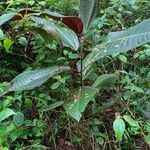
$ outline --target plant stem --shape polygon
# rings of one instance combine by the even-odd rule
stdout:
[[[82,52],[83,54],[82,44],[81,42],[80,49],[80,57],[81,61],[80,66],[80,77],[81,75],[80,79],[81,87],[83,86],[83,58],[82,54],[83,56]]]
[[[118,142],[118,150],[121,150],[121,142]]]

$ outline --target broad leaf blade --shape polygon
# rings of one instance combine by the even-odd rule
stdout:
[[[89,102],[90,101],[94,99],[95,95],[98,91],[97,89],[90,87],[85,87],[77,89],[72,92],[71,93],[68,97],[68,98],[64,103],[64,105],[63,105],[68,114],[72,117],[79,122],[82,116],[82,111],[83,113],[85,109]]]
[[[109,40],[105,43],[97,46],[91,49],[92,52],[85,57],[83,64],[83,68],[84,72],[83,74],[86,74],[90,67],[91,67],[92,63],[106,56],[111,55],[117,52],[118,52],[122,53],[140,46],[146,43],[150,42],[150,19],[147,19],[133,27],[132,27],[125,31],[120,32],[115,34],[116,33],[111,34],[111,37],[109,34]]]
[[[111,85],[115,83],[118,77],[117,78],[117,74],[104,74],[100,76],[99,76],[95,82],[94,82],[92,86],[95,88],[102,89],[107,88],[105,87],[110,87]]]
[[[2,25],[13,18],[16,14],[17,13],[7,13],[9,14],[5,14],[1,16],[0,17],[0,27]]]
[[[30,31],[35,33],[36,35],[36,33],[40,34],[44,41],[49,43],[51,39],[52,38],[58,42],[61,42],[61,38],[60,35],[56,30],[54,24],[53,24],[45,19],[44,19],[37,17],[31,17],[31,20],[36,24],[31,24],[32,27],[31,27]]]
[[[18,91],[27,90],[31,90],[42,85],[45,82],[51,77],[56,74],[60,73],[64,71],[69,70],[69,67],[61,66],[63,67],[57,66],[53,66],[55,67],[50,67],[45,69],[41,69],[32,71],[26,71],[15,77],[12,81],[12,91]]]
[[[95,18],[97,14],[98,10],[99,2],[99,0],[80,0],[80,16],[84,23],[85,30],[86,29],[87,29],[91,23]]]
[[[51,35],[55,40],[60,41],[60,39],[63,46],[72,48],[74,50],[78,50],[79,46],[79,41],[77,35],[73,32],[69,30],[64,29],[66,28],[59,27],[53,24],[49,21],[48,20],[37,17],[31,17],[31,19],[37,24],[35,25],[36,27],[40,26],[38,27],[42,26],[41,28]]]
[[[0,122],[15,114],[15,112],[11,109],[7,108],[5,109],[0,112]]]
[[[108,35],[108,40],[113,41],[117,39],[118,39],[118,37],[122,35],[122,34],[126,32],[124,31],[119,31],[115,32],[110,32]]]
[[[75,35],[74,33],[70,31],[65,29],[66,28],[59,28],[57,27],[56,29],[60,35],[61,37],[62,44],[63,46],[72,48],[74,50],[78,50],[80,45],[79,42],[79,40],[77,36],[76,37],[76,33]]]

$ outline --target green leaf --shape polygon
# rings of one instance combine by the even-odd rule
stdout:
[[[13,41],[9,38],[5,38],[4,41],[4,47],[7,52],[10,52],[7,50],[9,50],[13,43]]]
[[[45,19],[38,17],[33,17],[32,15],[31,20],[35,23],[31,26],[33,26],[33,31],[34,29],[34,27],[39,28],[45,31],[47,32],[45,33],[48,33],[51,37],[52,38],[59,42],[61,41],[61,38],[58,32],[56,31],[55,26],[53,23]]]
[[[18,126],[17,127],[21,126],[24,122],[24,114],[20,112],[17,112],[13,117],[13,121],[14,125]]]
[[[78,50],[79,48],[79,44],[80,46],[78,38],[75,33],[70,30],[68,30],[64,28],[56,27],[56,29],[60,35],[62,43],[63,46],[72,48],[74,50]]]
[[[148,134],[148,135],[144,137],[148,145],[149,144],[150,146],[150,134]]]
[[[84,24],[85,29],[87,29],[92,22],[95,18],[98,12],[99,0],[80,0],[80,16]]]
[[[53,33],[53,31],[51,34],[47,32],[43,29],[42,29],[39,27],[34,26],[29,28],[29,32],[36,34],[35,35],[39,34],[42,38],[45,43],[45,44],[49,45],[47,44],[51,43],[52,39],[56,37],[57,38],[56,34],[57,36],[57,32],[55,35],[55,37],[52,37]],[[60,40],[59,39],[54,39],[58,42],[60,42]]]
[[[51,77],[54,75],[58,74],[62,72],[70,69],[69,67],[63,66],[54,66],[52,67],[47,68],[43,69],[40,69],[32,71],[26,71],[15,77],[12,81],[12,91],[18,91],[27,90],[31,90],[42,85],[45,82]]]
[[[113,123],[113,127],[117,141],[122,141],[122,139],[125,129],[125,125],[124,121],[120,118],[117,118]]]
[[[99,76],[95,82],[93,83],[92,87],[100,89],[102,89],[106,87],[110,87],[111,85],[115,83],[118,77],[117,74],[102,74],[104,75]]]
[[[19,39],[19,43],[23,46],[27,46],[28,41],[27,40],[25,37],[20,37]]]
[[[62,105],[63,105],[64,101],[60,101],[56,102],[48,106],[48,107],[43,110],[43,109],[40,111],[47,111],[52,110]]]
[[[110,32],[108,35],[108,40],[117,40],[119,38],[117,37],[125,33],[125,31],[118,31],[116,32]]]
[[[10,150],[6,147],[3,147],[2,150]]]
[[[1,124],[0,129],[0,143],[3,143],[7,141],[9,136],[10,136],[10,134],[15,128],[15,127],[12,123],[10,124],[10,123],[6,125],[5,123],[5,125]]]
[[[31,90],[42,85],[45,82],[51,77],[54,75],[58,74],[64,71],[66,71],[70,69],[70,67],[64,66],[55,66],[47,68],[44,69],[40,69],[32,71],[26,71],[20,74],[14,78],[5,90],[4,90],[0,93],[0,97],[8,93],[8,92],[15,91]]]
[[[65,29],[66,28],[59,27],[55,25],[51,22],[45,19],[44,19],[37,17],[31,17],[32,21],[33,21],[37,24],[34,24],[34,26],[39,27],[44,30],[53,37],[56,41],[61,42],[61,43],[63,46],[72,48],[74,50],[78,50],[80,44],[79,43],[78,37],[77,36],[73,31]]]
[[[59,82],[55,82],[55,83],[51,85],[51,89],[54,90],[55,90],[60,87],[61,83]]]
[[[103,145],[105,141],[103,137],[99,137],[95,139],[97,140],[96,141],[101,145]]]
[[[91,49],[92,52],[86,56],[83,62],[83,66],[84,74],[86,74],[91,67],[92,63],[93,63],[98,60],[106,56],[111,55],[118,52],[121,53],[122,53],[140,46],[149,42],[150,42],[150,27],[149,29],[150,23],[150,19],[146,19],[148,20],[145,20],[135,26],[128,29],[128,30],[117,33],[114,35],[116,33],[113,33],[113,35],[109,36],[109,40],[106,42]]]
[[[11,138],[12,142],[15,141],[17,140],[15,139],[21,138],[23,134],[24,136],[25,132],[24,129],[20,129],[20,127],[18,131],[17,127],[14,131],[13,129],[13,133],[12,131],[9,136]]]
[[[94,100],[95,95],[98,91],[97,89],[90,87],[85,87],[76,89],[75,90],[71,92],[67,99],[64,103],[64,105],[63,105],[67,113],[72,117],[79,122],[82,116],[82,111],[83,113],[85,109],[88,104],[91,100]]]
[[[118,57],[121,62],[125,63],[129,62],[128,61],[127,57],[121,54],[120,53]]]
[[[33,103],[31,99],[27,98],[26,97],[24,102],[26,109],[31,110],[32,109]]]
[[[0,112],[0,122],[15,114],[15,112],[11,109],[7,108],[5,109]]]
[[[0,17],[0,27],[2,25],[13,18],[16,14],[17,13],[7,13],[9,14],[5,14],[1,16]]]
[[[2,29],[0,29],[0,39],[4,37],[4,34]]]
[[[128,115],[124,115],[123,117],[124,119],[130,126],[140,128],[140,127],[137,121],[133,119],[129,116]]]

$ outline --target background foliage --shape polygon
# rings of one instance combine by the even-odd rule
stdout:
[[[73,96],[80,91],[76,90],[79,86],[80,80],[76,71],[76,63],[79,57],[76,52],[67,47],[63,48],[59,43],[54,40],[50,40],[45,36],[41,36],[41,31],[30,29],[34,32],[32,33],[22,31],[24,26],[30,25],[30,21],[22,20],[16,23],[7,23],[1,26],[0,33],[0,92],[9,86],[9,82],[25,70],[27,71],[54,66],[67,65],[71,66],[72,70],[68,71],[68,67],[63,73],[59,69],[59,74],[53,74],[53,77],[40,87],[30,91],[21,91],[11,92],[0,98],[0,149],[5,150],[22,150],[26,149],[33,150],[57,149],[63,150],[76,149],[95,150],[99,149],[108,150],[120,149],[127,150],[139,149],[144,150],[148,150],[150,142],[150,102],[149,104],[150,96],[150,45],[146,44],[140,47],[126,53],[116,53],[111,56],[106,57],[97,61],[91,71],[91,76],[83,82],[90,86],[94,81],[102,81],[100,85],[96,82],[90,87],[80,90],[85,102],[90,104],[86,108],[84,114],[81,119],[75,114],[68,111],[72,118],[64,111],[68,108],[62,106],[67,95],[67,100],[71,106],[70,100],[81,99]],[[149,9],[150,3],[148,0],[101,0],[99,5],[98,16],[88,29],[84,37],[83,51],[88,54],[89,49],[98,45],[102,42],[106,41],[108,33],[115,31],[125,30],[145,19],[149,19],[150,13]],[[55,11],[64,15],[73,15],[77,16],[79,13],[79,3],[75,0],[48,0],[42,1],[34,0],[8,0],[0,2],[0,15],[23,8],[30,8],[41,11],[48,8],[51,11]],[[107,77],[99,75],[112,73],[111,80],[113,86],[107,86],[105,81]],[[78,102],[77,105],[80,107],[82,113],[84,109],[82,103]],[[92,88],[101,87],[100,91],[92,91]],[[118,81],[114,83],[114,76],[118,77]],[[62,27],[62,23],[54,22],[60,27]],[[97,93],[95,99],[92,97]],[[78,109],[75,104],[74,109]],[[80,122],[75,121],[80,119]],[[85,93],[91,93],[88,95]]]

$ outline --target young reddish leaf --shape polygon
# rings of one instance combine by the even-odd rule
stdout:
[[[76,33],[81,33],[83,30],[83,23],[79,17],[73,16],[65,16],[57,13],[51,12],[46,12],[42,15],[44,15],[58,21],[60,21],[64,23],[66,25]]]
[[[63,23],[75,32],[75,33],[80,34],[83,30],[83,23],[79,17],[73,16],[66,16],[56,13],[47,11],[43,13],[41,13],[41,16],[47,17],[46,16],[55,20],[60,21]],[[23,9],[19,11],[18,10],[18,15],[16,15],[10,20],[14,21],[18,20],[22,20],[25,15],[27,14],[31,14],[40,13],[40,11],[29,9]]]
[[[28,14],[38,13],[40,12],[35,10],[29,9],[22,9],[18,11],[18,15],[15,15],[11,20],[13,21],[22,20],[25,15]]]

